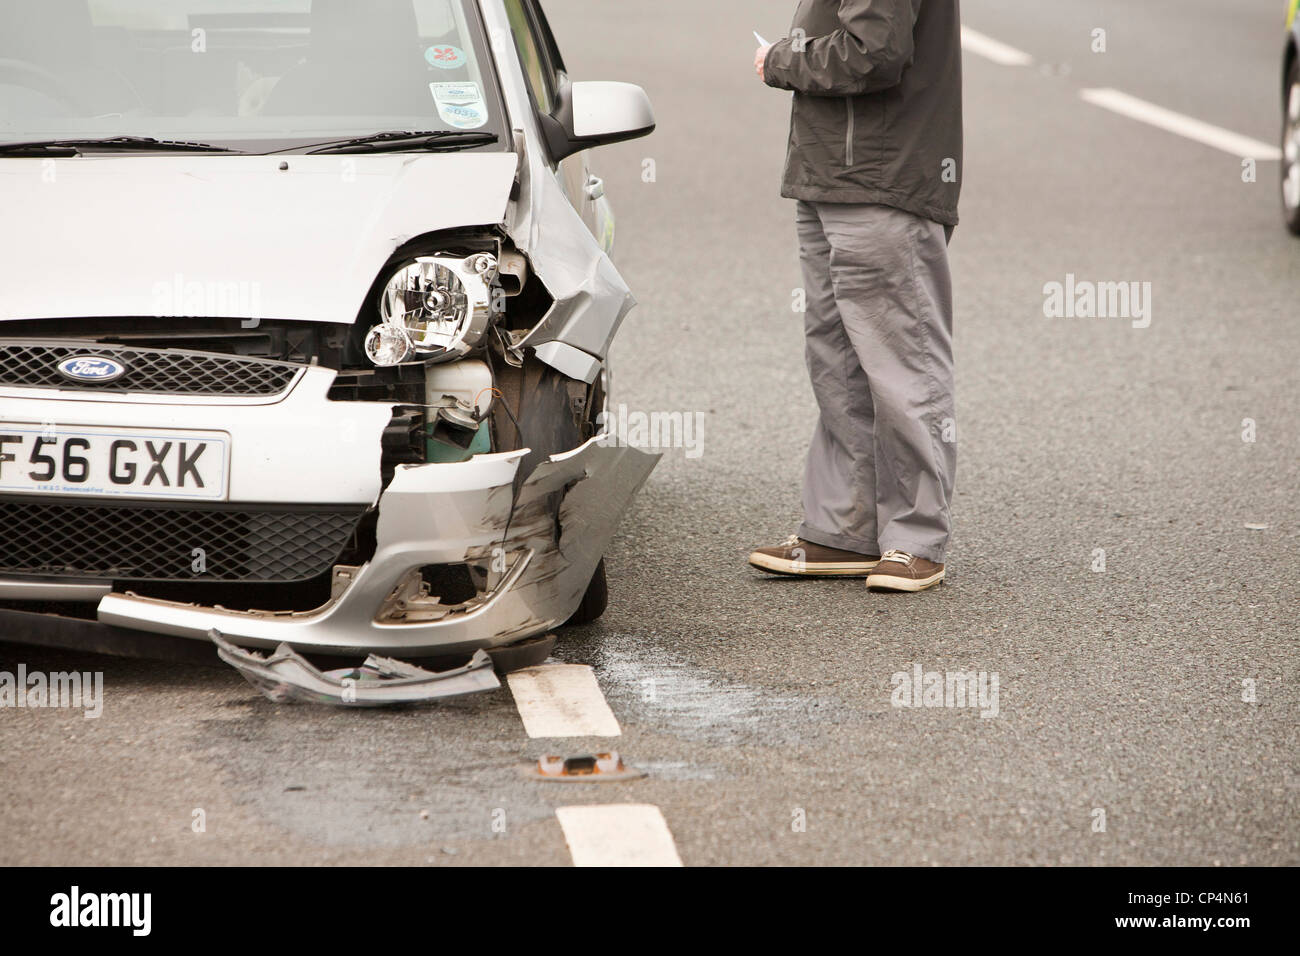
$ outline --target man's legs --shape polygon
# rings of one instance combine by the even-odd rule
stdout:
[[[832,274],[832,248],[815,205],[799,202],[797,220],[807,308],[805,319],[807,363],[820,414],[807,459],[803,495],[805,518],[797,533],[801,539],[832,548],[869,555],[879,555],[876,498],[876,472],[874,444],[875,417],[868,379],[845,328],[837,303]]]
[[[818,203],[814,206],[819,228],[801,220],[809,301],[809,363],[823,416],[809,461],[805,498],[809,532],[828,532],[844,541],[876,533],[874,552],[898,550],[942,565],[951,532],[950,511],[956,464],[951,286],[944,227],[889,206]],[[822,295],[828,276],[817,268],[825,243],[829,248],[829,282],[833,292],[835,322],[823,318],[829,309]],[[849,496],[876,512],[874,525],[847,504]],[[833,349],[845,340],[845,354],[835,359]],[[867,476],[874,461],[874,480]]]

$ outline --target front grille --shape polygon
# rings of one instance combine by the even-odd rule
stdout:
[[[148,349],[84,343],[53,344],[13,340],[0,343],[0,386],[53,388],[111,393],[135,392],[165,394],[231,396],[273,396],[286,392],[303,367],[297,365],[260,359],[189,351]],[[101,356],[114,359],[126,367],[126,374],[110,383],[80,383],[61,376],[57,367],[63,360],[78,356]]]
[[[330,570],[351,540],[366,509],[360,506],[263,506],[237,505],[181,507],[152,503],[117,504],[52,502],[27,498],[0,498],[0,573],[142,581],[290,583],[312,579]]]

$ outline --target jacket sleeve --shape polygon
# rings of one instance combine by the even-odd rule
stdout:
[[[795,39],[787,38],[773,45],[765,61],[764,78],[769,86],[814,95],[836,96],[857,95],[880,91],[897,85],[914,56],[914,28],[923,0],[841,0],[838,15],[842,27],[824,36],[803,39],[801,52]]]

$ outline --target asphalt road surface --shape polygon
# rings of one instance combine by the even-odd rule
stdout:
[[[646,4],[546,0],[574,77],[636,81],[649,89],[661,121],[656,135],[595,157],[619,215],[619,263],[640,300],[617,345],[617,402],[634,411],[682,412],[703,423],[690,448],[669,448],[621,530],[608,561],[615,602],[600,624],[564,633],[554,659],[592,668],[621,736],[557,740],[529,736],[511,691],[389,714],[276,707],[228,671],[94,658],[0,644],[0,669],[102,669],[107,696],[100,720],[53,709],[0,711],[0,863],[230,863],[569,864],[598,824],[564,823],[556,808],[604,803],[658,808],[669,833],[615,826],[634,858],[717,864],[1300,864],[1297,584],[1300,580],[1300,247],[1280,223],[1276,160],[1261,157],[1256,182],[1243,182],[1242,156],[1087,101],[1081,91],[1108,89],[1270,145],[1280,129],[1281,0],[966,1],[966,26],[1025,55],[966,53],[967,150],[962,216],[952,247],[957,307],[959,480],[948,582],[921,597],[869,595],[860,583],[771,580],[744,565],[747,549],[786,537],[798,522],[801,463],[815,418],[792,296],[800,284],[791,204],[778,196],[789,100],[752,76],[753,31],[782,37],[794,5],[788,0],[675,0]],[[1151,283],[1150,320],[1045,317],[1045,284],[1078,281]],[[893,675],[913,669],[997,674],[998,709],[893,707]],[[541,754],[615,748],[649,776],[633,783],[574,785],[531,782],[520,769]],[[1092,52],[1095,28],[1105,29],[1106,53]]]

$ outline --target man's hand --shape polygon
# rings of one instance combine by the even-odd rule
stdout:
[[[755,56],[755,66],[756,72],[760,80],[765,80],[764,69],[765,60],[773,45],[770,44],[757,49]]]

